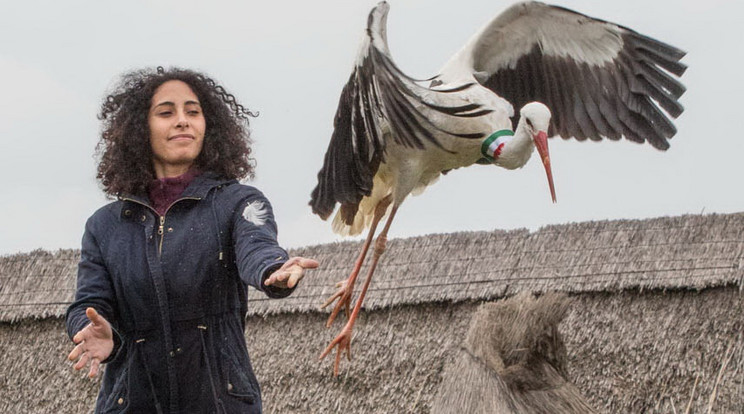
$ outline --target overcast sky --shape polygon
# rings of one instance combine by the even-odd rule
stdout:
[[[205,71],[261,116],[251,122],[258,168],[254,184],[270,198],[278,218],[280,243],[289,248],[341,240],[330,231],[330,224],[311,214],[308,202],[330,138],[338,96],[350,73],[373,1],[138,1],[116,2],[66,0],[18,2],[6,5],[0,15],[0,175],[3,193],[0,203],[0,255],[37,249],[78,248],[86,218],[106,202],[95,179],[94,149],[100,130],[96,115],[103,96],[123,71],[148,66],[179,66]],[[391,238],[454,231],[529,228],[579,221],[741,211],[744,207],[741,112],[744,84],[740,80],[744,58],[740,29],[744,21],[744,1],[631,0],[615,1],[569,0],[558,4],[590,15],[621,24],[686,50],[688,69],[682,80],[689,90],[681,99],[687,110],[676,122],[679,131],[666,152],[626,141],[601,143],[551,140],[551,154],[558,204],[551,204],[543,168],[536,156],[521,170],[509,171],[492,166],[475,166],[451,172],[423,194],[405,201],[391,229]],[[392,0],[388,23],[388,38],[393,57],[405,73],[420,78],[432,76],[479,28],[512,2],[469,0],[450,1]]]

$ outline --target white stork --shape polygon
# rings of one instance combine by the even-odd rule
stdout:
[[[348,280],[338,283],[338,290],[323,307],[337,301],[328,321],[328,327],[343,308],[349,316],[346,326],[321,354],[322,359],[338,346],[333,373],[337,375],[342,351],[350,357],[351,332],[372,276],[385,247],[387,233],[398,208],[408,195],[422,190],[447,171],[481,162],[515,170],[525,165],[536,147],[544,165],[553,202],[555,197],[547,143],[547,136],[573,137],[579,140],[627,139],[665,150],[676,129],[668,117],[678,117],[684,109],[677,100],[686,89],[677,79],[687,68],[680,60],[685,52],[624,27],[559,7],[536,2],[516,3],[485,26],[431,78],[420,82],[404,74],[391,59],[386,37],[387,2],[381,2],[370,13],[365,37],[353,71],[342,92],[334,123],[334,130],[310,203],[314,213],[327,220],[338,202],[340,206],[333,221],[334,232],[356,235],[369,226],[368,235]],[[365,283],[350,316],[349,307],[355,281],[380,221],[387,214],[387,221],[375,244],[374,255]],[[513,124],[514,108],[520,108],[515,130]]]

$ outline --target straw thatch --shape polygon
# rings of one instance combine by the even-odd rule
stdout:
[[[355,413],[429,413],[445,388],[445,369],[459,357],[474,312],[482,301],[496,301],[520,292],[566,291],[571,298],[570,308],[559,329],[567,350],[566,379],[580,390],[590,406],[602,412],[683,413],[689,407],[691,413],[741,412],[744,401],[744,300],[741,296],[744,213],[722,215],[688,216],[637,221],[605,221],[546,227],[530,234],[527,230],[461,233],[391,241],[370,289],[368,306],[356,327],[352,348],[354,361],[342,363],[340,378],[331,378],[331,360],[317,361],[318,354],[340,329],[324,330],[326,315],[317,306],[332,292],[334,283],[345,278],[360,243],[339,243],[297,249],[290,253],[321,259],[322,268],[309,275],[291,299],[269,301],[252,292],[246,337],[257,374],[263,387],[266,413],[344,412]],[[63,314],[74,292],[77,251],[37,252],[0,257],[0,412],[90,412],[98,385],[71,371],[64,358],[70,347],[64,331]]]
[[[559,291],[565,292],[616,291],[627,289],[665,289],[686,288],[699,289],[730,284],[741,284],[744,279],[744,240],[740,233],[744,226],[744,213],[670,217],[642,220],[601,221],[548,226],[534,233],[524,230],[453,233],[390,240],[387,251],[377,269],[365,303],[367,309],[378,309],[394,305],[498,298],[524,291],[536,292]],[[39,251],[0,258],[0,322],[62,315],[74,295],[74,276],[79,253],[70,249],[53,253]],[[361,242],[342,242],[295,249],[290,254],[316,258],[322,263],[322,271],[314,272],[291,297],[280,301],[270,300],[252,289],[249,294],[249,313],[261,315],[270,313],[317,311],[320,303],[333,293],[335,283],[346,278],[360,247]]]
[[[462,412],[476,414],[590,414],[595,412],[586,402],[577,388],[566,380],[566,350],[557,325],[564,317],[568,309],[568,302],[563,295],[549,293],[537,299],[527,292],[510,299],[481,306],[473,318],[466,339],[451,364],[444,371],[442,383],[431,412],[437,414],[458,414]]]
[[[739,413],[744,405],[744,345],[741,340],[744,298],[736,288],[721,288],[698,291],[630,291],[616,294],[594,293],[573,295],[568,313],[559,327],[568,354],[566,379],[577,386],[590,405],[602,413],[683,413],[691,399],[691,413],[707,413],[712,393],[717,389],[711,413]],[[325,313],[287,313],[247,318],[247,340],[256,373],[262,386],[266,414],[297,414],[346,412],[350,414],[387,413],[430,413],[437,396],[446,390],[444,372],[459,353],[478,303],[465,302],[398,306],[361,314],[352,345],[353,361],[342,364],[340,377],[333,379],[329,360],[318,361],[319,352],[337,332],[324,329]],[[70,348],[60,318],[0,325],[0,413],[91,413],[98,382],[90,382],[80,373],[74,373],[64,359]]]
[[[687,288],[700,289],[732,283],[741,285],[743,276],[744,240],[740,233],[744,226],[744,212],[738,214],[671,217],[643,220],[602,221],[548,226],[534,232],[523,230],[442,234],[391,240],[377,269],[365,303],[367,310],[403,304],[498,298],[524,291],[535,292],[560,291],[564,292],[617,291],[628,289],[664,289]],[[346,278],[358,251],[359,243],[338,243],[299,249],[295,253],[319,259],[325,268],[290,299],[285,301],[269,301],[257,295],[251,296],[253,312],[258,314],[288,311],[315,311],[318,303],[331,294],[335,283]]]
[[[638,293],[632,291],[613,294],[600,293],[576,296],[571,311],[561,327],[569,353],[568,368],[569,376],[594,407],[608,413],[626,412],[631,413],[685,413],[688,405],[693,413],[743,413],[744,407],[744,297],[738,287],[722,288],[700,291],[686,290]]]
[[[60,250],[54,253],[41,250],[36,250],[31,253],[0,257],[0,321],[7,322],[12,322],[30,318],[35,319],[63,316],[67,307],[74,298],[76,279],[77,264],[79,260],[79,250]]]

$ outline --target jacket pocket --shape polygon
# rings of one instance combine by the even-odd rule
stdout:
[[[253,404],[257,398],[257,384],[254,384],[255,378],[247,355],[241,355],[233,350],[229,344],[223,343],[221,350],[221,358],[227,394],[240,400]]]
[[[103,405],[97,412],[104,414],[117,413],[125,412],[129,405],[129,394],[128,390],[129,374],[129,369],[127,365],[124,365],[121,371],[116,378],[114,384]]]

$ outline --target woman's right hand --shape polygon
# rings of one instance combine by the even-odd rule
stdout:
[[[73,367],[76,370],[80,370],[90,362],[89,378],[93,378],[97,375],[101,361],[106,360],[111,354],[114,348],[113,333],[110,323],[93,309],[95,308],[90,307],[86,309],[86,316],[91,322],[81,330],[73,337],[73,341],[76,345],[72,352],[68,355],[68,359],[72,361],[78,360]]]

